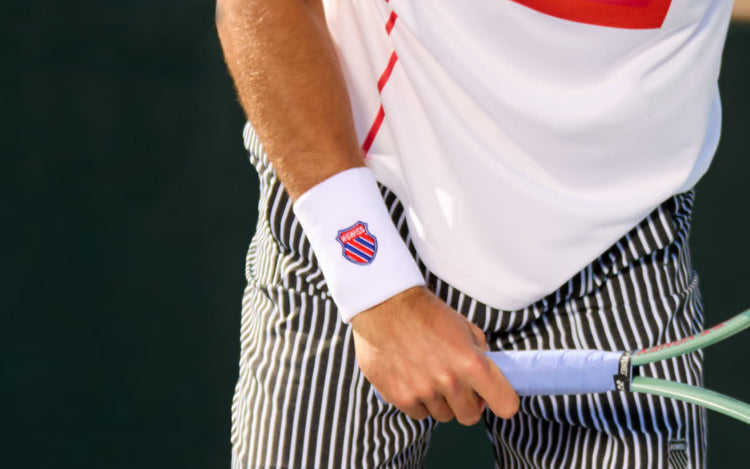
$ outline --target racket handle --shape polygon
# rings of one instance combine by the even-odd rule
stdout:
[[[492,359],[515,390],[519,396],[597,393],[618,390],[629,390],[632,371],[630,360],[630,353],[620,352],[609,352],[593,350],[545,350],[541,351],[509,351],[487,352],[487,356]]]
[[[508,351],[486,352],[487,356],[497,365],[519,396],[580,394],[630,390],[632,374],[631,353],[618,351],[612,352],[593,350],[542,350],[540,351]],[[381,402],[385,402],[377,391],[373,389],[376,396]]]

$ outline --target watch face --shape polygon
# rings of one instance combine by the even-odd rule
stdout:
[[[571,21],[607,27],[629,29],[658,29],[662,25],[671,5],[671,0],[511,0],[548,15]]]

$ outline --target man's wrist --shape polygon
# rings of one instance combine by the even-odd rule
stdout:
[[[338,307],[343,321],[348,323],[352,317],[412,287],[424,285],[424,280],[415,262],[393,224],[382,200],[373,174],[368,168],[360,167],[341,172],[316,185],[300,196],[294,204],[294,211],[310,241],[326,280],[333,299]]]

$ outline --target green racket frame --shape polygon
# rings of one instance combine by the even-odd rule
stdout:
[[[702,406],[744,422],[750,425],[750,405],[740,401],[713,391],[685,384],[660,379],[637,376],[633,376],[630,387],[631,391],[645,393],[672,398]],[[683,355],[719,342],[740,332],[750,326],[750,308],[734,317],[702,332],[698,335],[650,348],[644,349],[633,354],[631,361],[633,368],[654,362]]]

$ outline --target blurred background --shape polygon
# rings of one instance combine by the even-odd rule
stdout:
[[[2,382],[3,467],[64,468],[229,468],[230,403],[237,371],[239,325],[245,253],[257,213],[257,180],[240,143],[243,118],[222,60],[213,22],[214,2],[207,0],[45,1],[5,3],[0,20],[0,65],[2,124],[0,171],[0,266],[0,370]],[[750,86],[750,24],[734,23],[730,29],[721,81],[725,114],[723,141],[710,173],[699,185],[692,242],[695,264],[701,279],[709,324],[750,307],[750,246],[746,240],[750,224]],[[449,424],[438,428],[427,463],[427,468],[492,467],[491,454],[482,428]],[[739,338],[707,351],[706,386],[750,401],[747,367],[748,339]],[[741,467],[750,427],[712,413],[710,420],[709,468]]]

